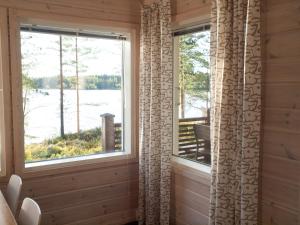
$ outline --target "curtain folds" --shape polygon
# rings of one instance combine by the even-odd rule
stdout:
[[[147,225],[169,225],[170,197],[170,187],[171,171],[170,162],[172,151],[172,87],[173,83],[172,72],[172,46],[171,23],[171,9],[169,0],[161,0],[149,6],[145,6],[142,11],[140,67],[139,114],[140,119],[139,124],[139,139],[140,143],[139,150],[140,154],[139,163],[139,223]]]
[[[253,225],[258,223],[258,192],[259,170],[260,131],[261,109],[261,67],[260,18],[260,0],[212,0],[211,37],[211,108],[212,165],[212,176],[210,218],[210,225]]]

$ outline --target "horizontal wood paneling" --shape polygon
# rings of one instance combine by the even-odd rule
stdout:
[[[117,166],[111,168],[97,169],[89,171],[85,171],[57,176],[50,176],[44,177],[37,179],[30,179],[23,185],[23,189],[25,194],[33,197],[37,197],[61,192],[66,192],[85,188],[92,187],[125,181],[132,179],[136,179],[138,175],[138,169],[135,164],[127,166],[127,165],[119,167]],[[51,183],[51,186],[48,184]]]
[[[173,224],[178,224],[203,225],[208,224],[209,203],[210,181],[210,175],[183,165],[174,162],[172,165],[172,190],[171,195],[172,209],[171,215]]]
[[[300,134],[288,132],[285,132],[285,130],[276,129],[276,128],[269,127],[264,129],[263,148],[265,154],[267,155],[271,155],[276,156],[287,159],[300,161],[300,153],[299,149],[300,143]]]
[[[178,203],[176,203],[175,206],[176,216],[177,220],[181,221],[181,224],[198,225],[203,225],[208,224],[208,217],[189,207],[184,204]]]
[[[29,196],[36,200],[40,206],[43,214],[42,219],[42,225],[67,225],[71,224],[86,225],[84,224],[96,225],[99,221],[104,224],[111,224],[106,219],[114,218],[114,215],[122,215],[112,220],[112,224],[123,224],[136,220],[134,213],[137,207],[138,185],[138,163],[133,164],[123,165],[106,168],[100,168],[86,171],[76,172],[58,175],[54,175],[36,178],[24,179],[23,185],[22,198]]]
[[[116,0],[106,0],[98,1],[94,0],[76,1],[64,0],[60,1],[40,0],[0,0],[0,6],[15,8],[20,9],[32,10],[51,13],[56,14],[66,15],[89,18],[111,21],[125,22],[132,23],[139,23],[140,19],[140,14],[139,5],[138,1],[134,0],[124,0],[120,1]]]
[[[267,83],[273,83],[294,82],[300,82],[300,76],[299,72],[300,58],[298,57],[287,57],[283,58],[275,58],[267,60],[265,64],[265,71],[264,82]]]
[[[120,183],[113,183],[105,185],[99,186],[95,186],[88,188],[81,189],[58,193],[50,196],[49,195],[41,197],[37,197],[35,198],[38,202],[40,206],[48,211],[54,211],[59,210],[77,205],[79,205],[99,201],[120,197],[126,196],[130,193],[137,193],[138,189],[138,180],[130,180]]]
[[[267,59],[277,58],[292,57],[299,57],[300,55],[300,44],[298,40],[300,33],[300,29],[296,29],[296,30],[287,31],[285,32],[281,32],[277,34],[267,34],[266,41]]]
[[[174,169],[174,175],[173,173],[174,179],[174,185],[178,185],[185,190],[187,190],[195,193],[196,194],[201,195],[204,197],[209,198],[210,194],[209,195],[210,188],[208,184],[199,182],[194,179],[191,179],[187,174],[183,174],[180,172],[176,172]]]
[[[126,196],[119,198],[114,198],[107,200],[92,203],[88,204],[84,204],[77,206],[67,208],[62,211],[55,211],[48,213],[43,213],[43,225],[47,225],[66,224],[79,221],[77,220],[89,219],[95,217],[107,215],[113,213],[130,209],[135,209],[137,206],[137,193],[132,193],[132,195]]]
[[[285,1],[285,4],[276,4],[272,3],[268,5],[270,6],[266,9],[266,30],[267,34],[271,34],[284,32],[292,30],[300,29],[299,11],[300,3],[298,0],[292,0],[290,1]]]
[[[271,156],[264,154],[263,157],[263,173],[267,173],[287,180],[298,185],[300,184],[300,161],[292,160],[287,159],[279,157]]]
[[[300,34],[300,15],[299,11],[300,3],[298,0],[265,0],[263,6],[264,56],[263,60],[264,64],[263,91],[263,112],[264,116],[263,127],[263,137],[262,141],[263,145],[262,186],[262,225],[300,225],[300,212],[299,208],[300,200],[300,147],[300,113],[300,44],[299,40]],[[179,170],[174,170],[173,179],[178,183],[173,183],[172,196],[173,206],[178,212],[172,212],[173,217],[172,222],[178,224],[200,224],[204,221],[194,221],[203,219],[202,214],[198,215],[194,204],[196,195],[207,198],[209,197],[209,186],[206,187],[190,178],[188,174],[182,175]],[[196,6],[190,8],[192,1],[179,1],[173,7],[173,13],[174,11],[178,14],[172,18],[178,23],[185,20],[190,20],[194,17],[199,17],[200,11],[205,9],[207,2],[199,1]],[[191,13],[198,10],[198,15]],[[191,12],[184,11],[186,9],[191,10]],[[184,214],[178,214],[179,211]]]
[[[280,108],[282,109],[276,108],[267,108],[266,107],[265,112],[268,116],[265,117],[264,123],[264,127],[270,128],[285,129],[295,133],[299,132],[300,122],[300,110],[294,109],[290,110],[292,109]]]
[[[74,223],[70,223],[66,225],[96,225],[94,224],[100,225],[98,224],[105,225],[116,225],[125,224],[129,222],[127,221],[132,221],[136,220],[136,210],[126,210],[128,211],[123,211],[103,216],[96,217],[89,219],[81,221],[78,221]]]
[[[210,7],[211,3],[210,0],[171,0],[172,8],[172,14],[175,16],[192,13],[191,12],[193,11],[200,10],[203,8],[205,8]]]
[[[294,200],[299,198],[300,190],[299,186],[295,185],[284,180],[265,175],[263,176],[264,182],[264,183],[262,191],[262,195],[264,196],[264,200],[267,200],[275,202],[279,205],[280,205],[287,208],[292,209],[295,211],[300,208],[300,201],[296,201]]]
[[[171,0],[172,8],[172,20],[174,24],[185,24],[194,23],[195,25],[199,24],[199,21],[202,22],[208,21],[210,17],[211,0]]]
[[[263,136],[262,195],[262,225],[300,225],[300,122],[300,66],[300,44],[299,40],[300,34],[300,15],[299,11],[300,3],[298,0],[264,0],[264,35],[266,39],[264,65],[265,67],[263,97],[264,106],[263,111],[264,115],[263,128],[264,132]]]
[[[263,225],[295,225],[299,224],[298,212],[297,211],[293,211],[286,208],[283,208],[279,206],[272,202],[264,201],[262,207],[262,213],[263,217],[262,222]]]
[[[270,84],[268,85],[264,85],[264,106],[267,108],[283,108],[292,110],[295,109],[300,109],[300,92],[299,83],[288,83],[280,82],[282,83]],[[269,115],[265,113],[265,118]]]
[[[187,206],[204,215],[207,215],[207,213],[209,209],[209,198],[207,198],[201,195],[197,194],[196,193],[175,185],[175,186],[174,190],[176,194],[175,198],[177,203],[178,202],[181,203]]]

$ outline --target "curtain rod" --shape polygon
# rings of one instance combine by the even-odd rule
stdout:
[[[25,26],[21,26],[20,29],[21,31],[30,32],[42,33],[49,34],[65,35],[72,36],[85,37],[94,38],[109,39],[122,40],[126,40],[126,37],[118,35],[113,35],[99,34],[95,34],[82,32],[70,31],[55,29],[40,27]]]
[[[180,29],[173,31],[173,36],[177,36],[193,33],[199,32],[206,31],[210,30],[210,25],[208,24],[203,24],[203,25],[191,27],[190,28],[186,28]]]

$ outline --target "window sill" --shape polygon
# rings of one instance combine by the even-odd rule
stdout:
[[[136,157],[134,153],[130,153],[126,152],[117,152],[102,154],[84,156],[71,158],[51,160],[38,162],[26,163],[23,170],[23,174],[27,177],[32,177],[48,175],[59,174],[63,172],[74,172],[78,170],[81,171],[86,169],[90,169],[94,168],[112,166],[112,165],[127,164],[131,162],[129,161],[136,162]]]
[[[172,162],[189,167],[195,170],[202,172],[202,173],[210,175],[211,173],[211,168],[210,166],[199,163],[186,159],[176,156],[173,155],[172,158]]]

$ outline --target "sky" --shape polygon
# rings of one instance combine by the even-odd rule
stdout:
[[[23,72],[33,78],[43,77],[58,76],[60,72],[59,43],[59,35],[38,33],[23,31],[21,33],[21,47]],[[122,41],[118,40],[98,39],[94,38],[78,37],[78,47],[79,51],[78,56],[80,76],[93,75],[121,75],[122,61]],[[75,66],[75,37],[67,36],[63,36],[63,46],[64,76],[75,76],[76,67]]]

